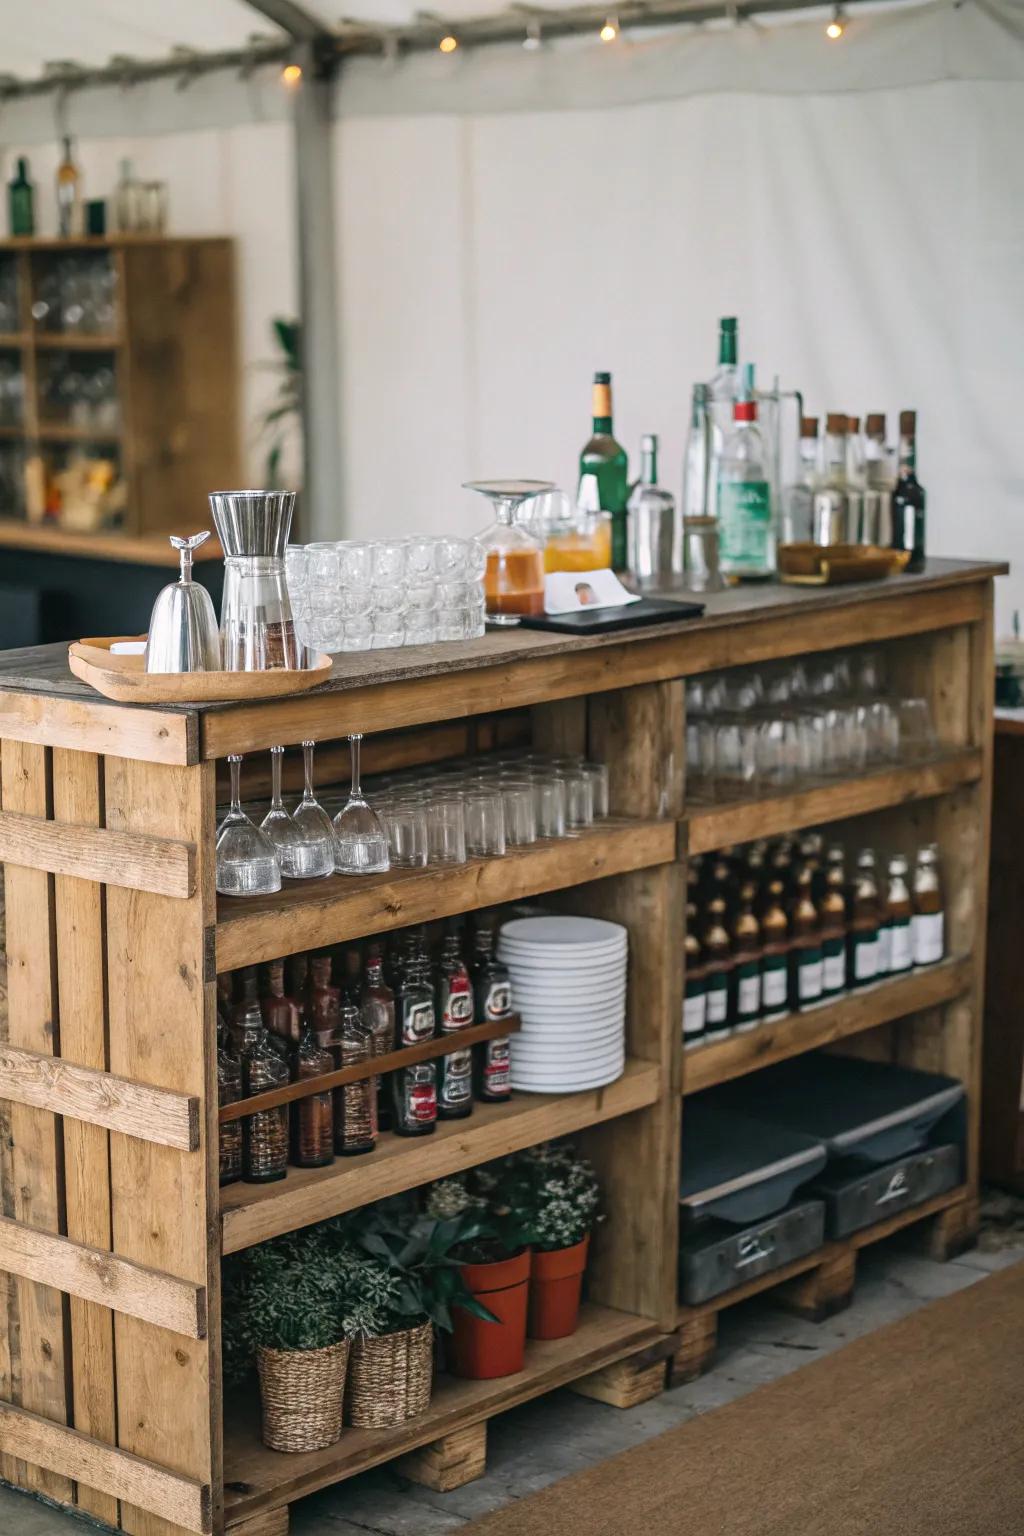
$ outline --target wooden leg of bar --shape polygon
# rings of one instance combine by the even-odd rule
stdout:
[[[687,1319],[680,1327],[676,1336],[677,1346],[670,1364],[669,1386],[677,1386],[696,1380],[709,1369],[714,1359],[717,1347],[718,1314],[710,1311]]]
[[[622,1409],[631,1408],[658,1396],[665,1390],[667,1371],[666,1357],[663,1351],[653,1361],[646,1352],[637,1356],[616,1362],[569,1383],[569,1389],[582,1396]]]
[[[487,1429],[485,1420],[454,1432],[396,1460],[393,1465],[400,1474],[413,1482],[439,1492],[449,1492],[484,1475],[486,1468],[486,1451]]]
[[[236,1524],[230,1524],[227,1528],[227,1536],[288,1536],[290,1522],[288,1505],[278,1508],[262,1512]]]
[[[785,1308],[812,1322],[820,1322],[844,1310],[851,1304],[856,1268],[856,1255],[853,1249],[841,1251],[825,1260],[815,1268],[779,1287],[771,1295]]]
[[[977,1241],[979,1221],[978,1205],[974,1200],[966,1199],[938,1213],[930,1222],[924,1224],[923,1234],[929,1256],[940,1262],[946,1262],[974,1247]]]

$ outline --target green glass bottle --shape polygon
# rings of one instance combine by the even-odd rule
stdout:
[[[8,186],[10,233],[12,237],[31,237],[34,233],[34,189],[28,175],[28,160],[24,157],[20,157],[17,162],[17,173]]]
[[[580,506],[592,511],[603,510],[612,514],[612,568],[618,572],[627,569],[628,559],[627,538],[628,460],[626,451],[613,436],[611,377],[609,372],[596,372],[593,383],[593,434],[580,453],[578,499]]]

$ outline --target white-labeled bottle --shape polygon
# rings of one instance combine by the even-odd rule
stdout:
[[[913,912],[911,920],[911,941],[914,966],[929,965],[942,959],[945,951],[944,936],[944,904],[938,862],[937,845],[929,844],[920,849],[917,856],[913,885]]]
[[[749,580],[765,580],[774,575],[776,567],[776,539],[766,447],[757,420],[757,404],[753,397],[753,370],[751,365],[745,365],[743,395],[733,406],[733,429],[726,438],[718,466],[717,493],[720,568],[723,574]]]

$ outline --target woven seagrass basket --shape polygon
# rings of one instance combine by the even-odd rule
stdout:
[[[424,1412],[429,1405],[432,1385],[433,1325],[427,1322],[407,1330],[353,1341],[346,1385],[345,1406],[346,1421],[354,1427],[381,1428],[400,1424]]]
[[[304,1452],[328,1447],[340,1439],[346,1370],[350,1347],[347,1340],[334,1345],[312,1350],[282,1350],[259,1347],[257,1352],[262,1404],[262,1439],[267,1448],[283,1452]]]

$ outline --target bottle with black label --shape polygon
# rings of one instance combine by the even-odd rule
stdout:
[[[435,1061],[426,1061],[396,1070],[391,1076],[392,1094],[392,1128],[398,1134],[408,1136],[432,1134],[437,1126],[437,1078]],[[435,998],[427,967],[410,953],[396,997],[396,1049],[412,1046],[434,1037],[436,1031]]]
[[[824,889],[819,908],[821,927],[823,974],[823,996],[830,999],[846,991],[847,908],[843,848],[838,844],[829,846],[824,873]]]
[[[796,892],[793,900],[791,920],[792,942],[790,954],[791,1006],[798,1008],[810,1007],[820,1002],[823,994],[823,951],[818,911],[813,898],[813,871],[809,865],[802,863],[796,874]]]
[[[698,919],[697,906],[692,902],[688,902],[685,944],[685,970],[683,1024],[683,1041],[685,1049],[691,1049],[703,1043],[706,1030],[707,990],[707,978],[702,948],[697,933]]]
[[[761,993],[762,1023],[774,1022],[786,1016],[789,1011],[788,969],[789,965],[790,937],[789,921],[785,910],[783,886],[781,880],[772,880],[768,886],[761,921],[762,960],[761,965]]]
[[[473,965],[471,973],[475,1006],[475,1022],[482,1023],[509,1017],[513,1010],[511,983],[508,968],[494,956],[494,933],[491,927],[481,924],[475,929]],[[511,1097],[511,1054],[508,1037],[499,1038],[479,1043],[474,1049],[474,1088],[476,1096],[481,1102],[504,1102]]]
[[[913,883],[913,911],[911,923],[913,962],[916,966],[933,964],[942,959],[944,954],[944,903],[938,861],[938,850],[936,844],[929,844],[918,850]]]
[[[864,848],[858,856],[850,913],[848,947],[848,984],[851,988],[874,984],[878,974],[879,895],[875,870],[874,850]]]
[[[762,984],[761,977],[761,928],[754,911],[756,886],[749,881],[740,886],[738,911],[733,927],[733,945],[736,1004],[735,1009],[735,1032],[747,1032],[755,1028],[760,1021]]]
[[[703,931],[700,938],[705,957],[707,982],[706,995],[706,1040],[713,1042],[727,1038],[732,1031],[735,1020],[734,961],[727,923],[726,904],[722,897],[716,896],[709,902]]]
[[[887,923],[889,938],[889,973],[895,975],[909,971],[913,965],[912,930],[912,902],[907,880],[908,870],[907,859],[901,854],[891,856],[888,865],[887,901]]]
[[[440,1034],[450,1035],[471,1027],[474,1021],[474,1001],[472,983],[462,955],[459,936],[452,931],[444,936],[438,969],[438,1011]],[[473,1107],[472,1062],[472,1049],[467,1046],[440,1058],[437,1103],[439,1119],[455,1119],[470,1116]]]

